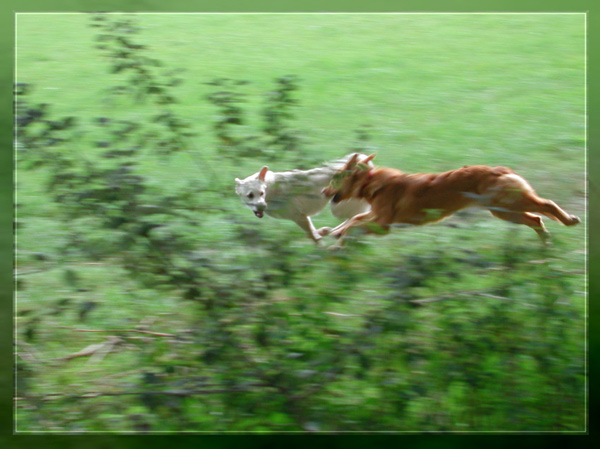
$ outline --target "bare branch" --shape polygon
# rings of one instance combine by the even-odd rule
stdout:
[[[330,315],[332,316],[343,317],[356,317],[361,315],[351,314],[346,314],[333,312],[327,311],[322,313]]]
[[[43,396],[36,397],[35,400],[44,402],[63,399],[89,399],[103,397],[109,397],[133,395],[149,395],[166,396],[185,397],[197,395],[243,392],[251,390],[251,387],[271,387],[270,385],[259,383],[252,383],[242,387],[224,388],[213,388],[189,390],[175,390],[153,391],[124,391],[88,392],[80,394],[75,394],[49,393]],[[12,400],[17,403],[34,399],[33,397],[16,397]]]
[[[417,304],[423,304],[436,302],[460,296],[477,296],[489,298],[494,299],[506,300],[510,300],[510,298],[489,294],[484,291],[474,290],[465,291],[448,294],[435,297],[423,298],[411,300],[409,302]]]
[[[70,330],[78,332],[85,332],[108,333],[137,333],[156,336],[163,337],[176,337],[176,335],[167,333],[156,332],[143,330],[133,329],[115,329],[103,330],[85,329],[75,328],[64,326],[58,326],[58,328]]]

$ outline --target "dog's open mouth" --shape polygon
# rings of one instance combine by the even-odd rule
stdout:
[[[262,218],[264,214],[264,212],[262,211],[254,211],[254,213],[258,218]]]

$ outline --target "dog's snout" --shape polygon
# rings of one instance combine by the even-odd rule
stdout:
[[[331,201],[334,203],[338,203],[339,202],[341,198],[341,194],[340,193],[336,193],[333,197]]]

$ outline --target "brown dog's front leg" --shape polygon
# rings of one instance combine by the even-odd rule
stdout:
[[[350,219],[335,228],[331,231],[331,235],[336,238],[339,238],[346,234],[350,228],[372,220],[375,217],[372,211],[371,211],[356,215]]]
[[[317,230],[318,234],[323,237],[328,235],[332,235],[334,234],[345,226],[350,220],[351,219],[347,219],[335,227],[334,228],[328,227],[323,227]]]
[[[317,233],[322,237],[329,235],[332,232],[334,228],[328,227],[322,227],[318,229],[317,228]]]

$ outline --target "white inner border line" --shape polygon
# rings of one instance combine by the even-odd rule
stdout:
[[[184,431],[172,432],[166,431],[146,432],[150,434],[219,434],[228,433],[247,434],[251,433],[266,434],[277,434],[281,433],[298,434],[320,433],[325,434],[349,434],[353,433],[370,434],[440,433],[449,434],[477,433],[494,434],[504,433],[515,434],[576,434],[589,433],[589,421],[588,410],[589,390],[588,381],[589,373],[588,346],[589,322],[588,304],[589,298],[589,213],[588,134],[588,32],[589,10],[584,10],[577,12],[572,11],[562,12],[543,11],[539,12],[507,12],[503,11],[481,12],[474,11],[456,12],[431,11],[415,12],[339,12],[332,11],[322,12],[211,12],[151,12],[119,11],[47,12],[14,11],[15,42],[14,55],[13,87],[17,79],[17,15],[91,15],[97,13],[112,15],[562,15],[584,15],[584,171],[586,176],[584,209],[585,213],[585,230],[584,234],[585,256],[585,272],[584,276],[585,288],[584,315],[585,327],[584,355],[585,375],[584,383],[585,417],[585,429],[580,431],[466,431],[351,431],[335,432],[321,431],[313,432],[291,431],[270,432],[254,431]],[[139,432],[120,431],[96,432],[18,431],[17,428],[16,403],[13,403],[14,426],[13,430],[15,434],[139,434]],[[13,250],[13,337],[16,342],[16,317],[17,295],[16,291],[17,249],[17,232],[15,228]],[[13,122],[13,133],[15,137],[13,144],[13,220],[17,221],[17,178],[15,145],[16,139],[16,122]],[[17,362],[17,350],[13,353],[15,367]],[[15,373],[14,393],[17,397]]]

